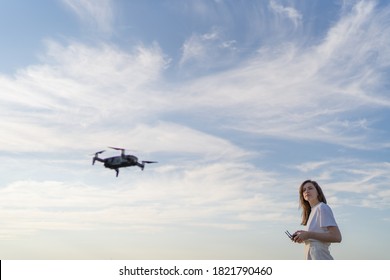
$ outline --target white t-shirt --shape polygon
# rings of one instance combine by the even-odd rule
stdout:
[[[309,231],[324,233],[322,232],[328,232],[327,227],[332,226],[337,226],[333,213],[330,207],[326,204],[322,202],[321,202],[314,206],[311,210],[311,212],[306,227],[308,232]]]
[[[306,230],[309,231],[324,233],[328,231],[327,227],[332,226],[337,226],[333,213],[331,209],[327,204],[321,202],[314,206],[311,210],[311,212],[306,226]],[[330,243],[326,242],[322,242],[314,239],[310,239],[305,242],[306,259],[311,260],[329,260],[333,259],[329,251]]]

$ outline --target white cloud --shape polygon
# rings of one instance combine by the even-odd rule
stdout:
[[[14,77],[0,76],[0,87],[4,93],[0,98],[0,106],[4,115],[0,122],[4,135],[2,139],[3,149],[12,150],[19,146],[23,150],[39,150],[63,147],[67,145],[81,147],[76,143],[82,140],[91,141],[92,137],[90,129],[95,132],[95,136],[99,137],[101,129],[96,127],[111,125],[113,130],[117,131],[117,126],[153,114],[165,101],[159,96],[149,94],[149,84],[158,81],[162,70],[166,67],[167,63],[160,49],[156,45],[149,48],[138,47],[131,53],[126,53],[112,46],[105,45],[95,48],[75,43],[65,47],[49,40],[48,45],[48,54],[43,58],[45,63],[28,67],[19,71]],[[74,137],[77,133],[78,139]],[[109,127],[103,130],[110,130]]]
[[[159,231],[171,225],[177,225],[198,227],[212,223],[217,227],[230,229],[235,228],[240,229],[250,226],[250,222],[260,219],[274,218],[272,207],[266,206],[274,203],[272,197],[262,192],[273,183],[272,174],[260,173],[251,167],[232,163],[216,163],[182,168],[179,163],[175,172],[161,174],[150,172],[148,177],[134,179],[131,187],[123,180],[104,187],[90,186],[80,183],[68,183],[53,181],[16,181],[7,186],[0,188],[1,211],[2,227],[0,233],[1,239],[17,238],[37,231],[50,230],[95,230],[101,227],[109,227],[113,229],[130,229],[134,231]]]
[[[156,137],[173,141],[161,141],[155,150],[162,147],[170,151],[174,148],[196,150],[185,138],[198,139],[197,143],[212,143],[220,141],[216,135],[220,129],[234,133],[238,131],[256,135],[298,140],[314,140],[356,148],[366,148],[371,147],[375,121],[364,116],[354,117],[356,111],[373,106],[387,107],[390,103],[387,96],[374,90],[382,80],[385,61],[389,61],[389,53],[384,46],[389,44],[390,27],[386,25],[387,10],[377,12],[371,2],[361,2],[330,29],[324,41],[305,49],[291,43],[277,47],[263,46],[256,55],[234,67],[206,77],[192,79],[172,85],[164,79],[164,72],[171,62],[157,44],[147,47],[139,46],[128,52],[109,44],[101,44],[93,47],[75,42],[65,46],[53,41],[47,41],[47,52],[42,57],[42,63],[19,70],[14,77],[0,76],[0,90],[5,93],[0,97],[2,117],[0,125],[4,132],[1,142],[3,149],[10,150],[20,149],[39,150],[86,146],[85,143],[114,142],[106,145],[119,145],[127,139],[145,148],[152,145],[151,140]],[[193,35],[184,45],[180,65],[191,67],[190,61],[218,64],[224,55],[216,55],[215,47],[224,42],[220,29],[214,28],[209,33]],[[189,124],[184,123],[189,119],[197,119],[196,123],[207,122],[207,131],[215,131],[214,137],[199,133]],[[375,53],[382,59],[372,60],[370,53]],[[388,144],[377,141],[374,147],[383,147]],[[224,148],[229,145],[227,140],[222,140]],[[168,124],[175,121],[181,124]]]
[[[329,160],[314,162],[304,162],[290,168],[299,170],[305,176],[318,182],[334,203],[338,205],[360,207],[386,209],[390,199],[388,190],[389,172],[390,164],[387,162],[367,162],[356,159],[333,158]]]
[[[306,172],[315,170],[322,167],[323,166],[329,163],[329,161],[318,161],[316,162],[307,162],[297,165],[296,168],[302,172]]]
[[[105,33],[109,33],[113,32],[113,27],[114,15],[113,11],[112,0],[62,0],[64,4],[70,8],[81,20],[89,24],[93,27],[97,27],[97,29]]]
[[[139,46],[128,52],[109,44],[103,44],[93,47],[75,42],[65,46],[53,41],[47,41],[47,53],[42,56],[42,63],[19,70],[14,77],[0,76],[2,118],[0,124],[4,132],[1,143],[4,150],[22,149],[29,150],[61,149],[67,146],[81,148],[90,145],[94,146],[102,142],[122,146],[124,142],[130,142],[143,147],[152,146],[152,139],[165,139],[158,144],[153,143],[154,149],[173,149],[197,151],[203,141],[213,148],[204,150],[211,151],[221,143],[219,153],[225,148],[239,154],[246,154],[242,150],[217,137],[218,130],[228,130],[234,134],[240,131],[251,134],[288,139],[321,141],[356,148],[371,147],[375,121],[364,116],[354,117],[356,111],[373,106],[387,107],[390,103],[386,95],[374,90],[383,78],[383,68],[389,66],[383,61],[389,61],[389,53],[384,46],[389,43],[390,27],[385,24],[387,10],[381,11],[378,16],[371,2],[361,2],[331,28],[324,41],[306,49],[293,44],[261,48],[258,53],[235,67],[205,77],[192,79],[172,85],[164,79],[164,72],[171,62],[156,43],[149,47]],[[224,42],[219,29],[215,28],[208,33],[193,35],[184,45],[181,63],[184,70],[190,60],[217,63],[225,55],[215,56],[215,51],[209,51]],[[197,124],[206,122],[208,131],[216,131],[212,137],[198,131],[185,121],[195,119]],[[372,61],[370,53],[376,53],[381,59]],[[379,141],[374,147],[387,146]]]
[[[204,69],[208,70],[217,68],[223,65],[228,65],[229,63],[237,52],[236,44],[236,40],[229,39],[225,39],[220,28],[213,27],[210,32],[200,34],[194,33],[183,43],[181,56],[179,64],[182,68],[180,69],[189,69],[192,67]],[[184,68],[185,65],[188,68]]]
[[[270,2],[270,7],[275,13],[283,16],[287,18],[293,22],[295,27],[297,27],[300,23],[301,25],[302,18],[303,18],[301,13],[294,8],[292,7],[286,7],[277,3],[273,0],[271,1]]]
[[[214,45],[216,40],[219,40],[219,35],[217,29],[215,29],[210,32],[203,34],[194,34],[188,39],[184,43],[182,47],[182,55],[180,60],[180,64],[182,65],[191,61],[203,61],[208,59],[211,51]]]

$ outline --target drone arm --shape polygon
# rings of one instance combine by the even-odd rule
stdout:
[[[140,170],[144,170],[145,164],[157,163],[157,161],[142,161],[141,163],[137,162],[136,165],[137,165],[142,169]]]
[[[96,160],[102,162],[104,162],[104,160],[99,158],[98,155],[104,152],[106,150],[103,150],[96,152],[94,156],[92,162],[92,164],[93,166]]]
[[[94,165],[95,161],[104,162],[104,160],[96,156],[95,156],[92,161],[92,165]]]

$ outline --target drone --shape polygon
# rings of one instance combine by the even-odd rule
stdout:
[[[92,165],[94,165],[96,161],[103,162],[105,167],[110,169],[114,169],[116,172],[116,177],[118,177],[119,173],[119,168],[125,167],[136,166],[140,167],[142,171],[143,169],[144,171],[145,164],[157,163],[157,161],[143,161],[139,162],[137,157],[133,155],[126,155],[125,153],[125,149],[121,148],[112,147],[108,147],[112,149],[121,151],[121,155],[120,156],[116,156],[103,159],[98,156],[100,154],[106,151],[104,150],[96,152],[92,160]]]

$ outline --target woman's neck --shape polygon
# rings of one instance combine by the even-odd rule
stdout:
[[[312,208],[319,204],[321,202],[318,200],[314,200],[316,201],[309,201],[309,203],[311,207]]]

